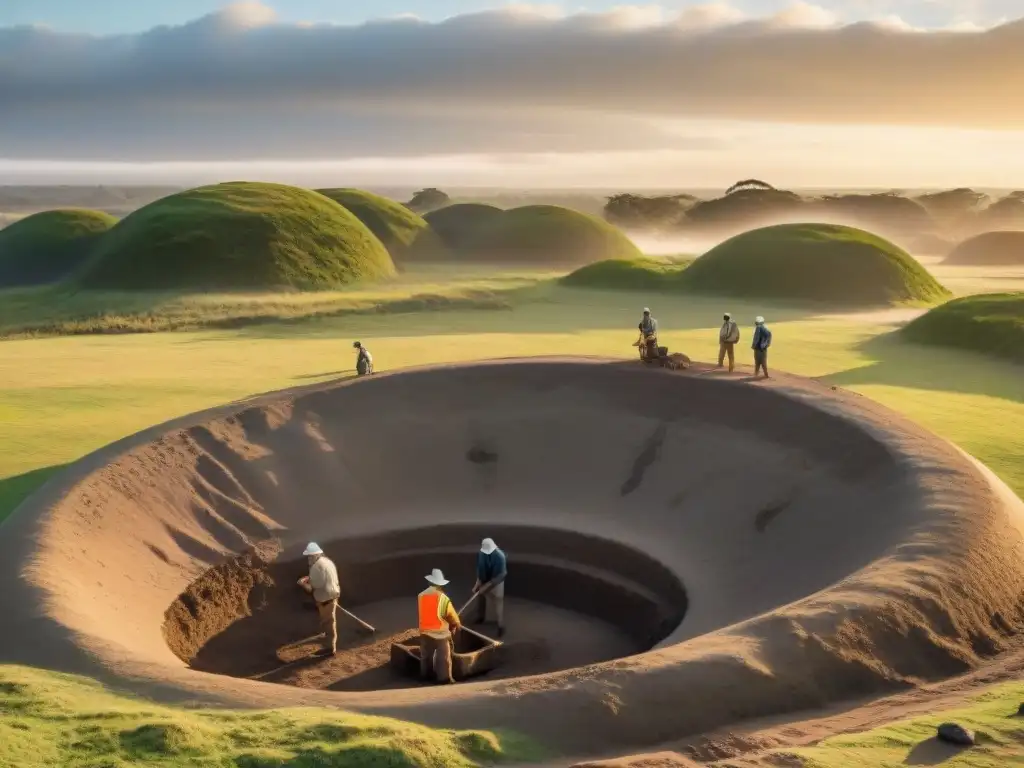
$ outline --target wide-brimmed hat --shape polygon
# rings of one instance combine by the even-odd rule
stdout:
[[[766,319],[762,316],[757,316],[755,319],[755,324],[764,324],[765,320]]]
[[[494,552],[497,548],[497,547],[493,539],[489,538],[484,538],[481,544],[480,551],[483,553],[488,555]]]
[[[318,544],[314,542],[310,542],[306,547],[302,554],[305,556],[319,555],[323,554],[323,551]]]
[[[424,578],[430,583],[436,586],[442,586],[446,585],[450,582],[444,578],[443,572],[439,568],[432,569],[432,573]]]

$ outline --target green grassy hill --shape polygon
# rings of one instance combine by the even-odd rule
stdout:
[[[672,291],[679,288],[684,270],[692,263],[693,259],[674,258],[670,259],[643,258],[607,260],[583,266],[561,279],[563,285],[571,287],[605,290]]]
[[[950,251],[943,263],[952,265],[979,266],[989,265],[996,266],[1024,266],[1024,231],[992,231],[969,238]]]
[[[339,287],[361,279],[381,278],[393,274],[395,265],[382,243],[355,215],[329,198],[312,191],[277,184],[234,182],[201,187],[165,197],[130,214],[103,238],[78,278],[82,287],[121,290],[179,289],[196,290],[270,289],[275,288],[316,289]]]
[[[821,224],[785,224],[756,229],[726,240],[696,260],[681,277],[681,286],[696,292],[729,296],[818,302],[848,306],[867,306],[932,302],[948,297],[949,293],[916,261],[896,245],[865,231],[845,226]]]
[[[641,252],[624,233],[612,225],[596,217],[558,206],[532,205],[505,211],[486,226],[479,228],[465,248],[474,260],[499,263],[520,264],[580,265],[608,259],[635,259],[643,257]]]
[[[316,190],[338,203],[355,215],[385,246],[396,263],[400,264],[407,261],[433,261],[444,260],[448,255],[443,243],[424,218],[403,205],[387,198],[363,190],[348,188],[331,188]]]
[[[933,309],[905,326],[901,332],[907,339],[920,343],[972,350],[1024,363],[1024,293],[1005,293],[1001,294],[981,294],[953,300]]]
[[[63,279],[87,260],[99,237],[116,225],[118,219],[106,213],[84,209],[63,209],[37,213],[16,221],[0,231],[0,287],[38,284]]]
[[[468,245],[476,235],[479,229],[493,225],[503,213],[503,209],[483,203],[455,203],[425,214],[424,219],[447,247],[457,252]]]

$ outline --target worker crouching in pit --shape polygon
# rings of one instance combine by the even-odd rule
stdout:
[[[441,570],[436,568],[425,578],[431,586],[418,595],[419,630],[420,636],[420,674],[426,681],[433,674],[440,683],[454,683],[452,660],[454,645],[453,634],[461,628],[461,621],[451,601],[442,588],[449,583],[445,578]]]
[[[340,594],[340,586],[336,566],[330,559],[325,556],[321,548],[315,543],[310,542],[303,552],[309,562],[309,574],[298,581],[299,585],[314,598],[318,612],[320,628],[324,638],[324,646],[320,655],[335,655],[337,651],[337,635],[336,610]]]

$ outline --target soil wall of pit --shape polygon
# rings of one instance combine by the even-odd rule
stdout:
[[[682,622],[688,602],[684,587],[669,569],[640,552],[610,541],[567,531],[504,525],[489,525],[484,535],[479,527],[438,525],[430,528],[322,543],[326,552],[337,565],[344,606],[356,610],[364,605],[396,599],[408,600],[410,627],[415,623],[415,595],[424,588],[424,575],[440,567],[452,583],[446,588],[458,607],[470,597],[475,578],[475,559],[481,537],[489,534],[512,553],[510,566],[513,577],[505,586],[508,596],[579,613],[618,627],[643,651],[657,644]],[[282,562],[276,541],[206,570],[166,609],[163,633],[168,645],[178,658],[190,664],[201,646],[239,620],[276,609],[284,615],[290,606],[304,602],[294,583],[309,570],[304,558]],[[267,616],[260,624],[275,624],[273,616]],[[280,631],[295,630],[284,625]]]
[[[165,425],[88,457],[21,508],[2,530],[0,558],[3,659],[81,672],[176,700],[210,699],[240,705],[336,705],[446,727],[514,728],[572,752],[645,745],[756,716],[805,709],[968,670],[1024,629],[1024,519],[1020,501],[987,471],[950,445],[867,400],[787,376],[760,383],[701,371],[671,372],[606,361],[534,360],[424,369],[271,396]],[[195,672],[170,650],[162,631],[167,608],[208,570],[266,540],[279,540],[284,560],[296,559],[307,541],[354,540],[446,524],[487,533],[508,524],[609,540],[663,565],[687,591],[686,618],[650,651],[615,661],[529,678],[435,689],[352,694],[302,690]],[[519,549],[497,537],[514,563]]]

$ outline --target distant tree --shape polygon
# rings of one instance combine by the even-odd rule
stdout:
[[[959,188],[920,195],[916,200],[934,213],[947,216],[969,212],[977,210],[990,199],[988,195],[969,188]]]
[[[739,191],[758,189],[759,190],[775,190],[774,186],[758,179],[745,179],[737,182],[726,190],[725,195],[727,196]]]
[[[604,218],[611,223],[624,228],[641,229],[654,229],[672,226],[679,222],[687,210],[698,198],[685,194],[649,197],[625,193],[609,196],[603,210]]]
[[[991,203],[978,214],[979,221],[985,226],[998,226],[1015,227],[1024,226],[1024,191],[1014,191]]]
[[[406,207],[418,213],[426,213],[443,207],[451,203],[451,199],[447,194],[440,190],[435,188],[425,188],[415,193],[409,202],[405,204]]]

